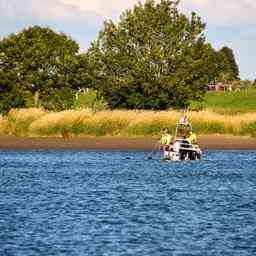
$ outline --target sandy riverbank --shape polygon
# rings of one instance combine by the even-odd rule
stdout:
[[[9,136],[0,137],[0,149],[14,149],[20,150],[41,149],[76,150],[152,150],[157,148],[157,140],[152,138],[130,138],[108,137],[81,137],[64,139],[62,138],[24,138]],[[256,150],[256,138],[246,137],[233,136],[229,135],[205,135],[203,136],[199,136],[198,142],[202,149],[213,149],[236,150]]]

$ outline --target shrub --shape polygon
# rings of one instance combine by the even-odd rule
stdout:
[[[95,90],[90,90],[85,93],[79,93],[74,103],[74,107],[77,109],[88,108],[93,110],[94,111],[99,111],[106,110],[107,108],[107,104],[102,97],[99,96]]]

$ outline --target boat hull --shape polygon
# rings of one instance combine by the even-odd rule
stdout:
[[[196,145],[190,144],[185,147],[179,144],[180,145],[175,145],[174,143],[174,146],[167,150],[164,150],[164,154],[163,159],[166,160],[176,161],[191,160],[195,161],[196,160],[200,160],[202,157],[202,152],[198,146],[199,145]]]

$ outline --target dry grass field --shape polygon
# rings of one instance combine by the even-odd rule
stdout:
[[[184,113],[176,111],[129,111],[125,110],[105,111],[94,112],[88,109],[78,110],[68,110],[60,112],[48,112],[39,108],[32,108],[30,109],[13,109],[5,116],[0,116],[0,135],[10,135],[34,137],[61,136],[65,137],[89,135],[94,136],[157,136],[163,127],[168,127],[173,133],[177,122]],[[208,110],[196,112],[188,112],[188,116],[192,124],[195,131],[199,134],[222,134],[245,135],[256,136],[256,113],[247,113],[235,115],[221,114]]]

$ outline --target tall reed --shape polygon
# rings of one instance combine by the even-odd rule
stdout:
[[[162,128],[167,127],[172,131],[174,131],[176,123],[180,116],[180,113],[173,111],[139,111],[141,112],[137,112],[135,118],[131,121],[127,130],[127,134],[132,135],[154,135],[159,134]]]
[[[7,118],[9,122],[10,132],[15,135],[20,136],[24,136],[28,135],[28,128],[31,123],[39,118],[40,118],[46,114],[46,113],[43,109],[39,108],[23,108],[19,109],[11,109],[8,114]]]
[[[83,133],[83,121],[88,118],[90,118],[92,114],[90,110],[86,109],[84,110],[79,111],[73,110],[68,110],[60,112],[52,112],[48,113],[40,118],[31,123],[29,127],[29,131],[31,135],[39,135],[43,136],[56,135],[62,135],[67,133],[70,134],[70,133],[75,134]]]
[[[182,112],[174,111],[141,111],[137,110],[131,111],[122,110],[106,111],[100,111],[95,113],[88,109],[80,110],[68,110],[60,112],[47,112],[41,109],[14,109],[5,117],[0,118],[1,127],[11,127],[11,129],[1,128],[0,132],[6,134],[8,132],[15,135],[26,136],[74,136],[81,135],[104,136],[155,136],[159,134],[162,128],[167,127],[174,133],[176,124],[183,114]],[[252,135],[256,136],[256,113],[251,113],[235,115],[225,115],[216,113],[212,111],[206,110],[197,112],[188,112],[187,115],[192,124],[195,131],[199,134],[211,134],[216,133],[240,135]]]
[[[4,135],[9,134],[9,130],[8,132],[9,128],[8,130],[9,123],[7,119],[0,115],[0,135]]]

